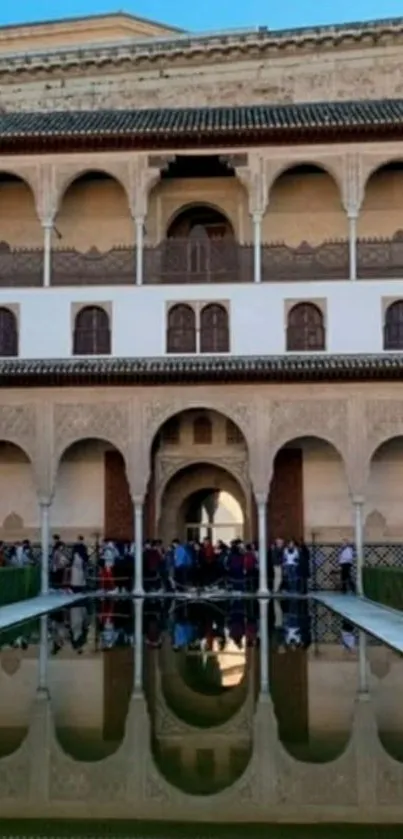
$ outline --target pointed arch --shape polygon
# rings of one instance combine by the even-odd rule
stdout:
[[[308,352],[325,350],[325,330],[323,313],[316,304],[305,301],[295,304],[288,313],[287,324],[286,349],[290,351]]]
[[[169,309],[167,323],[167,353],[179,354],[196,352],[196,315],[194,309],[189,304],[177,304]]]
[[[14,357],[18,356],[18,324],[16,314],[10,309],[6,307],[0,307],[0,357]]]
[[[212,303],[207,305],[202,309],[200,317],[200,353],[225,353],[230,351],[229,326],[228,310],[222,304]]]
[[[392,302],[387,308],[386,307],[384,325],[384,350],[403,350],[403,299]]]
[[[109,316],[105,310],[99,306],[87,306],[79,310],[75,318],[73,342],[73,355],[107,355],[111,353],[111,334]]]

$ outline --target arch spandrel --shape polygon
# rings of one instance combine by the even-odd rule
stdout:
[[[366,446],[365,469],[366,478],[368,481],[372,459],[379,448],[386,443],[391,440],[398,437],[403,437],[403,399],[376,399],[378,400],[367,400],[365,407]]]
[[[128,402],[111,402],[91,404],[76,403],[56,404],[53,408],[54,447],[53,466],[53,474],[56,474],[58,466],[63,455],[69,447],[81,441],[93,439],[102,440],[111,444],[122,454],[128,469],[131,463],[131,450],[130,407]]]
[[[194,400],[182,399],[177,401],[161,402],[149,402],[145,407],[143,418],[143,429],[145,444],[148,450],[148,457],[150,457],[152,444],[156,436],[166,421],[178,414],[194,410],[208,410],[220,414],[226,418],[231,419],[240,429],[244,436],[248,451],[254,443],[254,422],[255,412],[254,407],[246,402],[242,403],[232,402],[229,397],[226,401],[208,396]]]

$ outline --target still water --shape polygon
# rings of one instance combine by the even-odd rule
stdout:
[[[0,813],[8,835],[105,835],[168,836],[175,826],[175,835],[195,836],[185,825],[198,822],[199,836],[225,835],[227,824],[241,822],[264,826],[264,836],[374,837],[374,825],[403,824],[403,658],[317,603],[300,599],[258,603],[251,599],[217,603],[111,600],[83,603],[0,633]],[[303,824],[334,824],[307,830]],[[389,835],[403,835],[401,826]]]

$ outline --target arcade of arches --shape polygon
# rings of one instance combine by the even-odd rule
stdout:
[[[58,178],[59,188],[53,198],[55,211],[48,238],[44,237],[43,220],[38,218],[36,207],[41,202],[33,187],[17,171],[0,173],[0,197],[1,241],[6,273],[9,258],[14,259],[15,251],[29,250],[29,266],[22,260],[24,268],[17,284],[42,285],[42,248],[49,249],[53,255],[51,270],[45,284],[65,285],[90,284],[132,284],[137,272],[134,250],[145,247],[144,262],[139,280],[147,283],[190,282],[222,281],[224,270],[229,281],[251,280],[254,271],[246,249],[254,242],[254,229],[249,210],[249,197],[239,170],[214,155],[179,155],[155,178],[149,193],[144,195],[146,221],[136,241],[133,229],[133,206],[123,177],[115,172],[113,164],[104,162],[97,167],[85,156]],[[279,253],[284,246],[285,254],[300,246],[317,247],[330,242],[344,242],[335,278],[347,278],[349,226],[340,188],[343,173],[331,172],[321,160],[278,161],[274,181],[269,188],[259,236],[263,246]],[[386,149],[385,157],[363,183],[363,201],[357,218],[358,262],[363,259],[363,276],[371,276],[367,259],[360,252],[366,243],[398,242],[401,230],[403,164],[394,154],[390,160]],[[169,258],[167,264],[152,253],[162,244],[169,245],[168,254],[180,256],[181,268],[173,268],[176,258]],[[235,272],[233,244],[246,246],[240,273]],[[266,279],[275,281],[276,275],[269,257]],[[94,260],[80,257],[104,254],[97,269]],[[391,271],[393,266],[385,263],[385,271]]]
[[[250,479],[248,447],[240,428],[224,414],[201,408],[186,410],[168,420],[155,436],[151,452],[151,474],[142,512],[144,537],[170,539],[209,534],[215,538],[231,539],[239,536],[254,541],[259,535],[257,510]],[[346,472],[340,453],[326,441],[317,437],[301,437],[285,443],[277,452],[269,494],[268,509],[269,537],[281,533],[311,542],[338,542],[342,537],[352,538],[354,522]],[[51,528],[70,543],[80,533],[90,542],[103,537],[132,541],[134,530],[133,504],[123,453],[99,433],[94,439],[86,435],[66,447],[60,457],[51,509]],[[38,542],[40,534],[40,520],[34,470],[26,452],[15,444],[3,441],[0,445],[0,538],[8,542],[25,537]],[[398,542],[403,539],[399,497],[396,489],[403,476],[403,437],[391,435],[392,439],[373,449],[364,514],[368,541]]]

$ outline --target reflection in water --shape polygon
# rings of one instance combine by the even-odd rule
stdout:
[[[12,755],[27,738],[36,696],[49,706],[55,737],[62,754],[71,758],[69,771],[77,770],[77,780],[85,767],[98,764],[106,775],[113,770],[108,760],[130,760],[134,772],[150,761],[161,782],[189,797],[212,796],[245,782],[251,772],[259,790],[259,773],[271,778],[281,802],[286,796],[281,773],[300,772],[300,784],[308,784],[309,765],[320,764],[338,777],[336,758],[350,760],[347,747],[353,740],[357,716],[365,706],[376,719],[381,741],[389,753],[403,763],[403,663],[398,656],[319,605],[301,598],[267,601],[232,599],[227,601],[119,600],[90,601],[62,610],[1,635],[0,716],[2,755]],[[350,795],[348,783],[340,804]],[[306,797],[317,795],[315,783]]]

